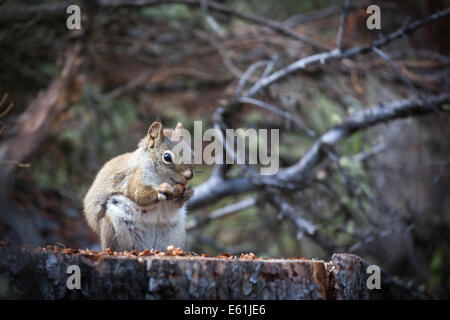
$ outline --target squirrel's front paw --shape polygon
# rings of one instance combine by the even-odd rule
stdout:
[[[192,196],[193,192],[192,188],[188,185],[177,184],[172,186],[167,183],[162,183],[158,188],[158,199],[161,200],[167,200],[165,201],[172,200],[178,202],[184,202],[186,201]]]
[[[158,187],[157,192],[158,190],[158,199],[161,200],[168,200],[173,197],[172,193],[172,189],[171,186],[167,183],[163,183]]]
[[[189,185],[183,185],[180,193],[176,199],[176,201],[185,202],[191,198],[193,194],[193,190],[191,186]]]
[[[167,183],[162,183],[158,188],[158,199],[161,200],[170,200],[174,199],[178,197],[183,193],[184,189],[180,185],[176,185],[172,186]]]

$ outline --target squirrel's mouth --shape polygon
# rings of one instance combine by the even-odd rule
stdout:
[[[169,178],[176,184],[184,184],[186,183],[180,182],[171,177]]]

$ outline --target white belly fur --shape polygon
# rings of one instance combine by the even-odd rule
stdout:
[[[131,200],[122,195],[114,195],[108,200],[106,214],[112,222],[115,231],[118,244],[118,250],[121,251],[136,249],[141,251],[145,249],[151,249],[166,250],[167,246],[172,245],[183,248],[185,239],[185,221],[186,215],[184,206],[168,201],[161,201],[151,206],[145,207],[140,207]],[[145,209],[146,213],[143,213]]]

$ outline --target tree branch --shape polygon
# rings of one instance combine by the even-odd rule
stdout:
[[[340,23],[337,35],[337,48],[341,50],[342,50],[343,46],[343,36],[345,32],[346,22],[349,9],[349,0],[346,0],[343,6],[340,22]]]
[[[193,209],[201,207],[211,203],[219,199],[230,195],[234,195],[256,190],[266,184],[272,186],[277,184],[284,185],[287,189],[291,188],[300,189],[304,187],[307,183],[307,178],[312,169],[323,160],[324,156],[322,149],[324,146],[336,144],[343,139],[350,136],[356,132],[373,126],[380,123],[410,116],[419,116],[429,114],[435,110],[427,105],[419,98],[414,97],[409,99],[399,100],[383,105],[379,105],[357,113],[351,116],[339,125],[332,128],[326,132],[318,139],[313,144],[299,161],[291,166],[285,168],[281,168],[278,173],[272,176],[262,176],[258,179],[259,183],[255,184],[250,178],[244,176],[228,179],[214,175],[209,178],[206,182],[196,187],[194,194],[188,204],[188,209]],[[450,102],[450,93],[434,96],[428,98],[433,105],[440,106]],[[449,112],[450,110],[441,108],[441,111]]]
[[[228,16],[233,16],[260,25],[267,27],[283,35],[310,45],[315,48],[322,50],[326,50],[330,47],[317,42],[307,36],[299,34],[284,25],[284,23],[251,14],[246,14],[235,10],[217,2],[211,1],[204,1],[203,4],[207,6],[209,10],[215,11]],[[72,3],[66,2],[64,3],[26,6],[7,6],[0,8],[0,21],[13,21],[18,20],[22,21],[31,19],[39,15],[46,18],[52,18],[66,14],[65,10]],[[188,6],[201,7],[202,2],[198,0],[97,0],[95,4],[100,8],[127,7],[131,8],[136,7],[141,7],[174,4],[183,4]]]
[[[371,51],[376,47],[379,47],[387,44],[424,25],[438,20],[450,15],[450,7],[423,19],[417,20],[411,23],[406,23],[400,28],[386,36],[380,38],[367,45],[352,48],[342,51],[337,49],[312,55],[298,60],[284,68],[277,71],[259,81],[248,91],[247,96],[253,96],[273,83],[278,81],[295,72],[302,70],[311,65],[319,64],[323,64],[327,61],[347,58]]]
[[[244,210],[253,206],[257,204],[257,198],[251,197],[246,199],[215,210],[210,213],[207,217],[203,218],[199,218],[195,220],[188,222],[186,226],[186,230],[190,230],[198,228],[203,226],[211,221],[223,218],[237,212]]]

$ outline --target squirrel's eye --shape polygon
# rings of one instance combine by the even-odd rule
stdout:
[[[165,152],[162,157],[163,161],[168,164],[168,163],[172,163],[172,156],[171,152]]]

